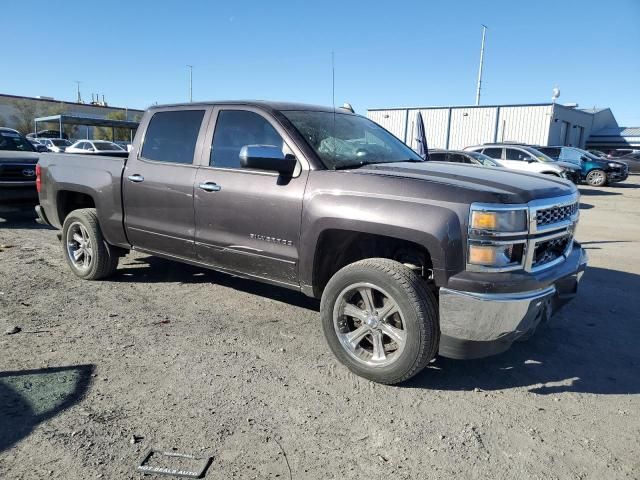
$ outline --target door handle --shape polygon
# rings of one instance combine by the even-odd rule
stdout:
[[[127,177],[128,180],[132,182],[137,183],[144,181],[144,177],[143,176],[138,174],[134,174]]]
[[[198,185],[200,189],[204,190],[208,192],[215,192],[219,191],[223,188],[222,187],[213,182],[203,182]]]

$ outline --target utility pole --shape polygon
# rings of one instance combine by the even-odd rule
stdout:
[[[483,30],[482,35],[482,40],[480,56],[480,61],[478,77],[477,85],[476,102],[475,101],[476,106],[480,104],[481,89],[483,69],[484,55],[485,43],[485,39],[487,27],[482,23]]]
[[[192,102],[193,102],[193,94],[192,96],[193,89],[192,91],[193,81],[192,83],[193,78],[192,74],[193,70],[193,65],[187,65],[187,66],[189,69],[189,101]]]
[[[76,102],[78,103],[82,103],[82,100],[80,90],[80,85],[81,81],[77,81],[76,79],[75,83],[77,84],[77,98]]]

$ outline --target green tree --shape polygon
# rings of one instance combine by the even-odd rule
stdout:
[[[95,127],[93,135],[94,139],[120,141],[130,141],[130,130],[126,128],[115,128],[112,133],[112,127]],[[127,120],[127,116],[125,111],[119,110],[108,113],[105,118],[109,120]],[[112,138],[112,134],[115,134],[115,138]]]
[[[66,113],[66,107],[64,102],[55,103],[24,99],[14,99],[12,105],[14,112],[10,118],[11,122],[17,130],[26,135],[33,131],[35,118]],[[71,125],[66,125],[62,128],[69,137],[74,137],[77,132],[77,126]],[[56,130],[60,127],[56,124],[48,127]]]

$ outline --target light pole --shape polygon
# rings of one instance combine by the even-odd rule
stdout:
[[[192,79],[193,81],[193,74],[192,76],[193,70],[193,65],[187,65],[187,66],[189,69],[189,101],[192,102],[193,102],[193,96],[192,94],[193,90],[192,88],[193,84]]]
[[[483,64],[484,59],[485,39],[487,27],[484,25],[482,25],[483,29],[482,38],[481,50],[480,55],[480,62],[479,69],[477,86],[476,101],[476,105],[480,105],[481,87],[482,82]]]

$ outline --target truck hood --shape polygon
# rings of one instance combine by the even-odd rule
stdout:
[[[36,164],[39,159],[39,154],[35,152],[12,151],[6,150],[0,150],[0,163],[11,163],[32,164]]]
[[[444,162],[426,162],[422,163],[406,162],[367,165],[351,171],[358,174],[390,176],[450,185],[451,187],[493,195],[498,203],[525,203],[535,199],[548,198],[569,195],[576,192],[576,188],[571,182],[552,176],[522,172],[495,167],[486,167]]]

